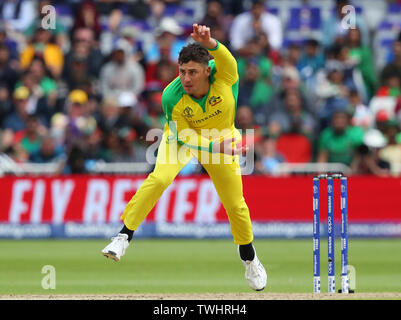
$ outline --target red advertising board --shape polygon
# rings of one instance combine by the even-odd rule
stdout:
[[[0,223],[43,223],[62,224],[68,222],[101,223],[118,222],[126,204],[147,176],[99,176],[79,175],[77,176],[39,177],[4,177],[0,179]],[[299,177],[277,178],[262,176],[243,176],[244,198],[250,209],[252,220],[256,222],[281,221],[303,222],[312,220],[312,177]],[[227,222],[226,215],[210,179],[206,176],[191,176],[189,177],[178,177],[165,192],[146,220],[152,222]],[[349,222],[401,222],[401,178],[351,177],[348,180],[348,196]],[[325,181],[322,181],[321,194],[322,218],[324,218],[326,199]],[[337,192],[335,205],[339,208],[339,192]],[[339,189],[337,180],[335,188]]]

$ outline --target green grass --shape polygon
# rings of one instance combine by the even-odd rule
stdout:
[[[1,255],[0,262],[0,294],[55,294],[172,293],[241,292],[251,292],[244,278],[244,269],[239,259],[235,245],[229,240],[195,240],[153,239],[151,240],[135,240],[119,264],[100,255],[101,249],[107,244],[108,240],[0,240]],[[311,293],[312,289],[312,240],[269,240],[255,239],[255,245],[259,258],[268,269],[268,285],[265,292]],[[356,270],[356,292],[401,292],[401,239],[376,239],[372,240],[350,239],[349,262]],[[53,265],[56,270],[56,290],[44,290],[40,284],[44,276],[41,272],[44,265]],[[327,292],[327,241],[322,241],[321,250],[322,292]],[[340,284],[340,246],[336,242],[336,261],[337,289]]]

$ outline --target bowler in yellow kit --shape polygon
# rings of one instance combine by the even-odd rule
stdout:
[[[208,27],[194,24],[191,36],[195,42],[188,45],[181,50],[178,60],[179,68],[179,76],[164,89],[162,97],[162,104],[167,120],[158,152],[154,170],[145,180],[127,205],[121,218],[125,224],[122,229],[102,251],[103,255],[118,261],[125,253],[135,231],[155,205],[165,190],[172,182],[181,170],[193,157],[197,158],[212,180],[229,219],[234,242],[238,247],[239,255],[245,267],[245,276],[251,288],[255,290],[263,290],[266,285],[267,277],[265,269],[257,257],[253,243],[253,234],[249,211],[243,195],[242,180],[238,156],[245,151],[246,147],[241,145],[241,135],[234,125],[239,83],[236,60],[225,46],[212,38]]]

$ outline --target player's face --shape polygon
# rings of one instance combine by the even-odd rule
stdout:
[[[195,96],[199,95],[204,93],[205,88],[208,84],[208,80],[210,73],[210,67],[194,61],[189,61],[188,63],[184,63],[179,66],[179,74],[181,83],[186,93]]]

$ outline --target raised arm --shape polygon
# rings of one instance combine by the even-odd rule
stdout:
[[[194,24],[193,27],[193,31],[190,36],[197,42],[203,45],[209,52],[213,56],[215,64],[217,71],[215,77],[221,79],[227,83],[231,85],[235,83],[238,79],[237,63],[235,59],[228,49],[222,44],[215,39],[211,37],[210,28],[205,26]]]

